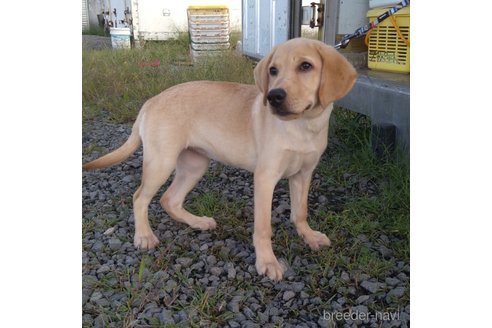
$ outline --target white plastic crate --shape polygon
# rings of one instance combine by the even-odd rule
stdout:
[[[227,30],[223,30],[223,31],[218,30],[216,31],[202,31],[194,33],[190,33],[191,42],[194,43],[228,43],[229,41],[229,34]]]
[[[228,42],[226,43],[192,43],[191,45],[192,49],[200,51],[209,51],[222,50],[226,50],[230,48],[230,43]]]
[[[188,23],[190,39],[191,43],[190,50],[193,59],[210,55],[215,55],[230,48],[230,33],[229,10],[226,6],[190,6],[188,9]]]

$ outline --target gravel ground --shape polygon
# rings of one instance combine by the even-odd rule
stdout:
[[[358,269],[348,270],[333,267],[323,268],[308,255],[311,251],[305,248],[289,222],[288,189],[287,184],[280,184],[275,190],[273,206],[274,243],[279,243],[280,230],[293,240],[291,258],[283,259],[289,266],[283,281],[274,283],[256,274],[254,249],[251,240],[253,224],[253,203],[252,174],[211,162],[209,171],[188,198],[215,192],[220,194],[226,202],[240,199],[242,206],[232,208],[233,214],[241,223],[216,218],[219,227],[213,232],[194,231],[182,224],[173,221],[161,208],[158,201],[164,187],[150,205],[149,216],[154,232],[161,242],[155,250],[138,251],[132,246],[134,226],[131,208],[132,195],[138,186],[141,174],[142,153],[141,149],[123,163],[107,169],[83,173],[83,327],[161,327],[176,325],[182,327],[196,326],[209,327],[406,327],[410,326],[409,285],[409,264],[394,257],[391,250],[384,246],[392,242],[391,237],[380,235],[376,244],[362,234],[350,242],[367,244],[368,248],[395,264],[384,276],[372,277]],[[126,125],[93,121],[84,123],[83,134],[84,163],[116,148],[129,136],[131,128]],[[331,191],[315,192],[310,193],[310,212],[322,205],[336,211],[348,195],[336,188]],[[274,249],[277,255],[281,251],[277,244]],[[313,183],[319,183],[319,176],[315,176]],[[343,320],[334,316],[346,314]]]
[[[111,39],[110,37],[91,35],[82,35],[82,48],[85,50],[98,50],[110,48],[112,47],[111,43]]]

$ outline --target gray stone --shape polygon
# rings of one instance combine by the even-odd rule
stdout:
[[[356,313],[358,314],[354,317],[357,318],[359,319],[354,320],[356,324],[360,325],[363,321],[365,323],[369,322],[370,318],[370,314],[367,306],[363,305],[359,305],[352,307],[351,310],[352,313]],[[363,318],[364,318],[364,320],[360,320]]]
[[[193,262],[193,259],[186,257],[176,258],[176,263],[180,265],[184,268],[186,268],[190,266]]]
[[[83,314],[82,319],[82,321],[83,325],[90,326],[94,325],[93,324],[93,320],[91,315],[89,314]]]
[[[96,240],[93,245],[91,249],[95,252],[99,252],[103,250],[104,249],[104,245],[101,241],[97,240]]]
[[[296,295],[294,291],[288,290],[289,291],[285,291],[283,295],[283,300],[286,301],[287,301],[291,299]]]
[[[248,307],[244,307],[243,312],[246,317],[251,320],[255,319],[255,313]]]
[[[162,282],[169,278],[169,274],[165,271],[164,271],[161,270],[154,273],[153,276],[152,280],[156,282]]]
[[[386,300],[389,304],[393,298],[395,300],[403,296],[406,290],[406,288],[404,287],[396,287],[388,292],[386,298]]]
[[[383,257],[386,258],[390,257],[393,253],[392,250],[383,245],[381,245],[378,249],[378,250]]]
[[[98,291],[94,291],[91,296],[90,299],[91,302],[94,302],[102,298],[103,296],[103,294],[102,293]]]
[[[102,328],[106,326],[106,325],[109,321],[109,319],[107,315],[103,313],[101,313],[95,318],[93,327],[96,328]]]
[[[185,310],[182,310],[178,312],[174,315],[175,322],[178,323],[186,321],[188,318],[188,316]]]
[[[164,240],[172,240],[174,237],[173,233],[171,232],[173,231],[167,230],[163,233],[163,235],[162,236]]]
[[[343,271],[341,274],[340,279],[345,282],[349,282],[350,280],[349,274],[347,272]]]
[[[292,286],[290,286],[293,291],[297,293],[303,291],[304,287],[305,289],[305,284],[302,282],[295,282],[290,285]]]
[[[230,280],[235,279],[236,275],[236,271],[232,263],[228,263],[226,266],[227,274],[228,279]]]
[[[177,282],[172,279],[167,281],[165,286],[164,288],[167,292],[171,292],[174,288],[178,286]]]
[[[110,302],[105,298],[101,298],[101,299],[96,300],[94,303],[100,307],[106,307],[110,306]]]
[[[258,312],[260,310],[262,306],[254,302],[257,302],[257,300],[253,298],[251,298],[247,301],[250,302],[249,308],[250,307],[254,312]]]
[[[231,251],[230,247],[224,246],[220,249],[220,252],[219,252],[222,259],[226,259],[229,255]]]
[[[318,323],[318,326],[322,328],[326,328],[330,327],[329,325],[330,321],[322,317],[320,317],[317,323]]]
[[[175,321],[173,317],[173,312],[169,310],[165,309],[163,309],[160,313],[158,317],[160,322],[164,324],[175,324]]]
[[[269,311],[269,315],[272,316],[278,316],[279,314],[279,309],[277,307],[273,306],[267,311]]]
[[[119,250],[121,248],[122,244],[121,240],[120,240],[117,238],[111,238],[109,241],[109,248],[113,250]]]
[[[400,280],[395,278],[389,277],[385,279],[386,284],[388,284],[390,286],[395,286],[399,284],[400,282]]]
[[[283,214],[285,211],[289,209],[290,211],[290,205],[288,203],[284,202],[281,202],[274,210],[275,212],[279,214]]]
[[[109,266],[106,264],[102,265],[97,271],[97,273],[105,273],[110,271],[111,270]]]
[[[408,281],[409,279],[407,275],[405,273],[401,272],[396,276],[399,280],[400,280],[404,282]]]
[[[232,328],[238,328],[242,326],[237,322],[233,320],[229,320],[231,321],[228,321],[229,326]]]
[[[88,275],[83,275],[82,280],[84,288],[85,287],[92,287],[98,284],[98,280],[96,276]]]
[[[377,282],[371,282],[367,280],[365,280],[359,285],[363,288],[373,294],[379,291],[382,287],[381,283]]]
[[[365,302],[371,297],[368,295],[362,295],[358,297],[355,302],[358,304],[360,304]]]
[[[223,271],[223,269],[219,267],[212,267],[210,270],[210,272],[211,274],[216,276],[220,276],[220,275]]]
[[[90,199],[93,200],[96,198],[99,192],[97,191],[92,191],[94,192],[90,192],[89,195]]]
[[[257,324],[250,320],[247,320],[242,322],[242,327],[245,328],[258,328],[261,327]]]
[[[217,260],[215,256],[213,255],[209,255],[207,258],[207,263],[211,265],[215,265],[217,262]]]
[[[268,312],[267,310],[263,312],[258,312],[258,316],[260,323],[264,324],[268,322],[269,318]]]
[[[402,322],[409,322],[410,320],[410,316],[407,312],[403,311],[402,310],[399,314],[399,318],[398,319]]]
[[[242,296],[234,296],[231,301],[226,305],[227,309],[235,313],[239,313],[239,302],[241,302],[243,298]]]
[[[247,320],[247,319],[244,314],[243,315],[240,311],[239,313],[235,314],[234,319],[239,322],[243,322],[243,321]]]

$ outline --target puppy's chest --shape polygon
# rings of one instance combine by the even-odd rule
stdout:
[[[284,153],[283,165],[282,170],[283,172],[282,177],[286,178],[296,174],[300,172],[312,171],[318,162],[321,153],[315,151],[311,152],[306,152],[302,153],[296,152],[290,152],[288,151]]]
[[[321,117],[320,119],[308,121],[307,120],[275,121],[266,129],[260,134],[262,138],[257,139],[259,152],[259,157],[271,163],[282,177],[289,177],[302,171],[307,172],[313,170],[327,145],[328,139],[328,121],[327,117]]]
[[[284,164],[282,165],[283,177],[288,177],[302,171],[308,171],[313,170],[317,163],[327,144],[326,139],[316,138],[303,142],[299,142],[299,140],[289,143],[289,140],[284,140],[280,153],[282,158],[280,162]]]

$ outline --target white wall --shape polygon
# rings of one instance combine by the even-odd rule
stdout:
[[[183,0],[179,1],[165,0],[86,0],[88,8],[90,24],[95,27],[98,24],[97,17],[102,11],[115,8],[117,9],[118,20],[123,19],[123,13],[126,6],[130,7],[138,26],[137,30],[141,30],[150,34],[159,35],[163,36],[168,33],[174,33],[177,31],[187,31],[187,8],[192,5],[226,5],[229,9],[231,29],[241,30],[241,0]],[[162,15],[164,10],[171,15],[167,16]],[[134,16],[138,13],[138,17]]]
[[[231,29],[241,29],[241,0],[193,0],[171,1],[145,0],[132,0],[132,12],[134,24],[134,34],[146,40],[164,40],[176,36],[176,32],[188,31],[187,10],[188,7],[194,5],[224,5],[228,6],[229,10]]]

